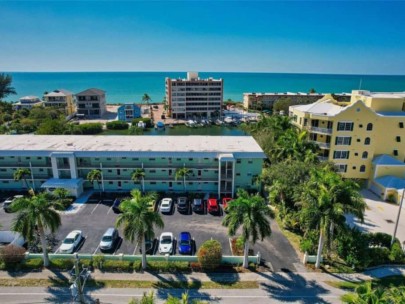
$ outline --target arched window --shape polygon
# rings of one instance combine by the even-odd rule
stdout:
[[[367,159],[368,155],[368,152],[366,151],[362,153],[362,157],[363,159]]]
[[[367,131],[371,131],[373,128],[373,124],[372,123],[368,123],[367,126]]]
[[[364,166],[366,165],[361,165],[360,168],[360,172],[365,172],[366,167]]]
[[[365,141],[364,144],[366,145],[370,145],[370,139],[368,136],[366,139],[365,137]]]

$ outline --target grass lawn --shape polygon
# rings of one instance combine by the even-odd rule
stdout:
[[[395,276],[390,276],[379,279],[373,279],[372,281],[373,287],[397,287],[404,286],[405,284],[405,276],[397,275]],[[326,281],[326,283],[333,287],[352,291],[358,286],[364,283],[365,282],[351,282],[343,281],[345,282],[331,281]]]
[[[176,281],[172,280],[164,281],[148,281],[126,280],[90,280],[86,283],[86,287],[109,288],[139,288],[174,289],[251,289],[255,289],[259,288],[258,282],[254,281],[215,282],[187,281]],[[46,279],[21,279],[14,278],[10,279],[0,279],[0,286],[15,287],[67,287],[71,285],[67,279],[52,278]]]

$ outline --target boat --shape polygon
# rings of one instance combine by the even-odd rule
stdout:
[[[230,124],[234,123],[234,119],[232,117],[228,116],[224,118],[224,122],[228,124]]]
[[[191,127],[196,127],[196,122],[192,120],[188,120],[185,124],[186,126]]]
[[[221,126],[219,125],[223,125],[223,121],[222,121],[219,119],[218,118],[215,122],[215,124]]]
[[[174,127],[172,123],[171,125],[170,123],[169,128],[173,128]]]
[[[156,129],[160,130],[164,130],[165,129],[165,125],[162,121],[158,121],[156,124]]]

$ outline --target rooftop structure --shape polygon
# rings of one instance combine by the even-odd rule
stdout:
[[[95,88],[91,88],[75,94],[77,102],[77,113],[85,116],[91,118],[98,118],[102,116],[106,111],[106,100],[105,91]]]
[[[35,106],[39,106],[42,105],[42,101],[36,96],[24,96],[19,99],[19,102],[13,104],[13,107],[18,110],[23,108],[30,109]]]
[[[58,89],[48,93],[44,94],[43,99],[44,101],[43,105],[46,107],[54,107],[61,108],[65,109],[67,115],[71,115],[75,113],[76,109],[75,100],[73,93],[67,90],[62,89]]]

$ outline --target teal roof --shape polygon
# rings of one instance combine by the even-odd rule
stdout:
[[[399,166],[405,166],[405,163],[404,163],[393,157],[389,155],[383,154],[384,155],[380,155],[374,158],[373,163],[375,165],[382,165]]]
[[[79,187],[84,182],[82,178],[74,179],[63,179],[51,178],[41,185],[41,188],[66,188],[75,189]]]
[[[383,176],[375,179],[374,181],[379,184],[385,188],[404,189],[405,187],[405,179],[402,179],[395,176]]]

